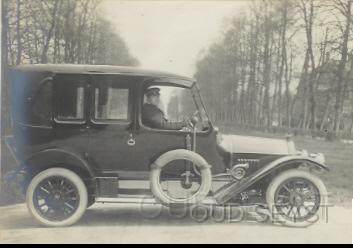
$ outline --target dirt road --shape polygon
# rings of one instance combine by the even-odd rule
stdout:
[[[158,218],[148,219],[143,217],[138,206],[126,205],[122,206],[110,205],[97,205],[88,210],[80,222],[70,228],[42,228],[29,215],[24,204],[12,206],[0,208],[0,243],[132,243],[183,243],[187,242],[200,243],[351,243],[351,210],[347,208],[337,207],[330,208],[328,214],[329,218],[327,223],[323,220],[306,229],[297,229],[278,226],[268,223],[257,223],[249,220],[241,223],[219,223],[215,220],[211,220],[204,223],[198,223],[189,217],[179,219],[172,217],[165,210]],[[155,209],[151,208],[148,212],[153,213]]]

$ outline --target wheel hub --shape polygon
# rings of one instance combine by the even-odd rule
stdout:
[[[60,200],[61,199],[61,195],[58,193],[57,192],[54,196],[55,201],[56,200]]]
[[[303,198],[301,196],[297,195],[295,198],[295,204],[298,206],[302,206],[303,204]]]
[[[298,193],[292,192],[290,198],[290,203],[295,206],[302,206],[304,203],[304,198]]]

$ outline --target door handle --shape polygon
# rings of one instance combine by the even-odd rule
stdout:
[[[136,142],[132,134],[130,134],[130,136],[127,142],[127,145],[129,146],[133,146],[137,143]]]

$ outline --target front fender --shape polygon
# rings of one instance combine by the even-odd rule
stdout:
[[[287,167],[292,168],[293,164],[298,167],[303,164],[308,164],[320,170],[324,170],[329,171],[329,168],[325,164],[320,162],[314,157],[310,157],[299,155],[288,155],[290,156],[285,156],[271,162],[240,182],[232,182],[219,189],[214,195],[215,199],[216,199],[217,203],[222,204],[226,203],[236,195],[242,192],[254,184],[272,173],[281,169],[285,169]]]
[[[316,159],[312,157],[309,157],[297,155],[291,155],[289,156],[285,156],[273,161],[267,165],[263,167],[249,177],[249,180],[252,181],[257,179],[261,179],[274,171],[292,164],[309,164],[320,170],[324,170],[329,171],[329,170],[328,166],[323,163],[320,162]]]

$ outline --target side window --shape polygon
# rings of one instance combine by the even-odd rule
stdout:
[[[34,99],[32,110],[33,115],[32,116],[32,123],[36,125],[50,126],[51,125],[52,117],[52,92],[53,82],[52,80],[48,80],[41,85]]]
[[[73,78],[66,77],[64,78],[60,78],[56,83],[56,110],[57,108],[56,116],[56,120],[60,122],[75,122],[80,123],[84,122],[85,104],[85,83],[81,80],[76,80]]]
[[[93,119],[98,122],[107,121],[130,121],[130,110],[129,98],[130,92],[128,87],[119,84],[117,80],[102,80],[94,84],[94,108]]]

